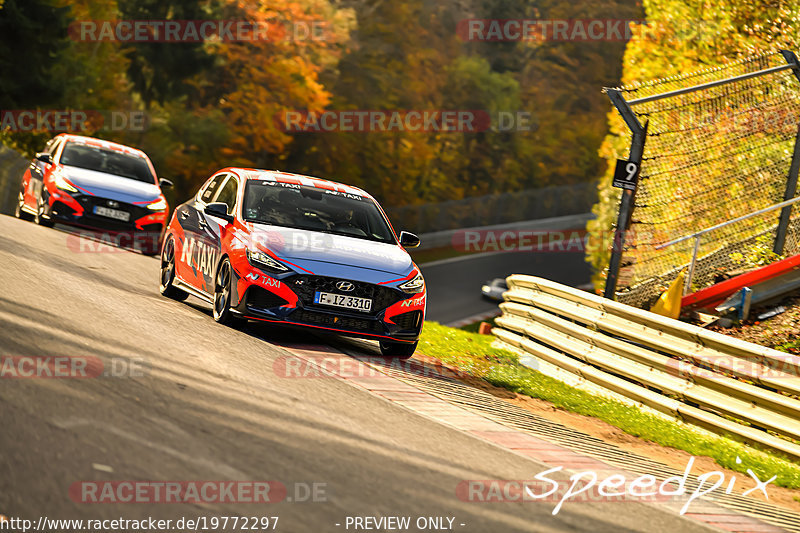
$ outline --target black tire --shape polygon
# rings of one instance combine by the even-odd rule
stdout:
[[[51,219],[44,216],[45,207],[43,198],[40,194],[37,200],[37,205],[36,214],[34,217],[34,222],[39,225],[45,227],[53,227],[54,223]]]
[[[380,341],[380,349],[383,356],[404,359],[410,358],[414,353],[418,345],[418,341],[411,343],[406,343],[387,341]]]
[[[159,289],[161,294],[166,297],[179,301],[185,300],[190,294],[174,286],[175,272],[175,257],[174,242],[171,237],[165,245],[161,257],[160,284]]]
[[[15,217],[24,220],[30,220],[33,218],[31,214],[22,210],[22,207],[24,203],[24,195],[21,191],[18,195],[18,200],[17,204],[15,208]]]
[[[233,314],[230,307],[232,291],[233,272],[229,260],[224,258],[217,271],[214,287],[213,316],[214,320],[221,324],[231,326],[240,321]]]

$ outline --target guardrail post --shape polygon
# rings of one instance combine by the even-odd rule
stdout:
[[[691,285],[695,269],[700,246],[700,242],[702,235],[698,235],[695,237],[695,241],[693,249],[693,253],[686,279],[684,284],[683,293],[684,296],[691,291]]]
[[[626,232],[629,228],[634,207],[636,191],[623,189],[610,259],[604,293],[605,298],[614,299],[621,264]],[[632,141],[629,156],[629,160],[634,162],[641,166],[646,136],[647,123],[643,127],[620,92],[614,89],[607,89],[607,94],[632,133]]]
[[[800,123],[797,130],[792,158],[783,200],[785,201],[794,198],[797,191],[798,179],[798,174],[800,170]],[[793,205],[790,205],[783,208],[781,212],[773,248],[774,253],[780,255],[783,253],[790,218]]]
[[[798,173],[800,170],[800,124],[799,122],[795,141],[792,159],[784,195],[784,201],[794,198],[797,191],[798,177]],[[773,253],[780,255],[783,253],[787,231],[793,206],[787,206],[781,212],[777,231],[773,247]],[[793,73],[800,82],[800,62],[794,52],[786,50],[781,50],[782,55],[788,64],[792,66]]]

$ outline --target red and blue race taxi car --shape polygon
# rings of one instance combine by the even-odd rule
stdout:
[[[163,295],[180,300],[191,294],[212,304],[214,320],[221,323],[249,319],[329,331],[340,334],[378,340],[384,356],[409,357],[414,353],[425,317],[426,293],[425,280],[405,249],[419,246],[419,238],[407,231],[396,235],[379,204],[361,189],[321,179],[274,171],[228,168],[215,173],[191,200],[177,207],[167,228],[162,249],[160,290]]]
[[[59,134],[48,142],[43,152],[38,153],[22,176],[16,211],[17,218],[32,218],[40,225],[51,226],[56,222],[92,230],[92,234],[104,237],[112,237],[114,242],[128,248],[136,248],[149,255],[156,255],[160,249],[160,238],[167,220],[168,206],[161,187],[172,187],[172,182],[164,179],[158,180],[152,163],[144,152],[127,146],[95,138],[68,134]]]

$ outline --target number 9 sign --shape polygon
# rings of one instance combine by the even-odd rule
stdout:
[[[636,190],[640,168],[639,164],[633,161],[618,159],[616,166],[612,185],[615,187],[631,190]]]

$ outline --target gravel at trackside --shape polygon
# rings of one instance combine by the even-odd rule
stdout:
[[[786,307],[786,311],[776,316],[760,321],[754,319],[757,315],[766,311],[771,308],[757,309],[751,314],[751,319],[738,326],[730,328],[711,327],[713,330],[751,342],[793,354],[800,354],[800,297],[795,297],[779,304]]]

